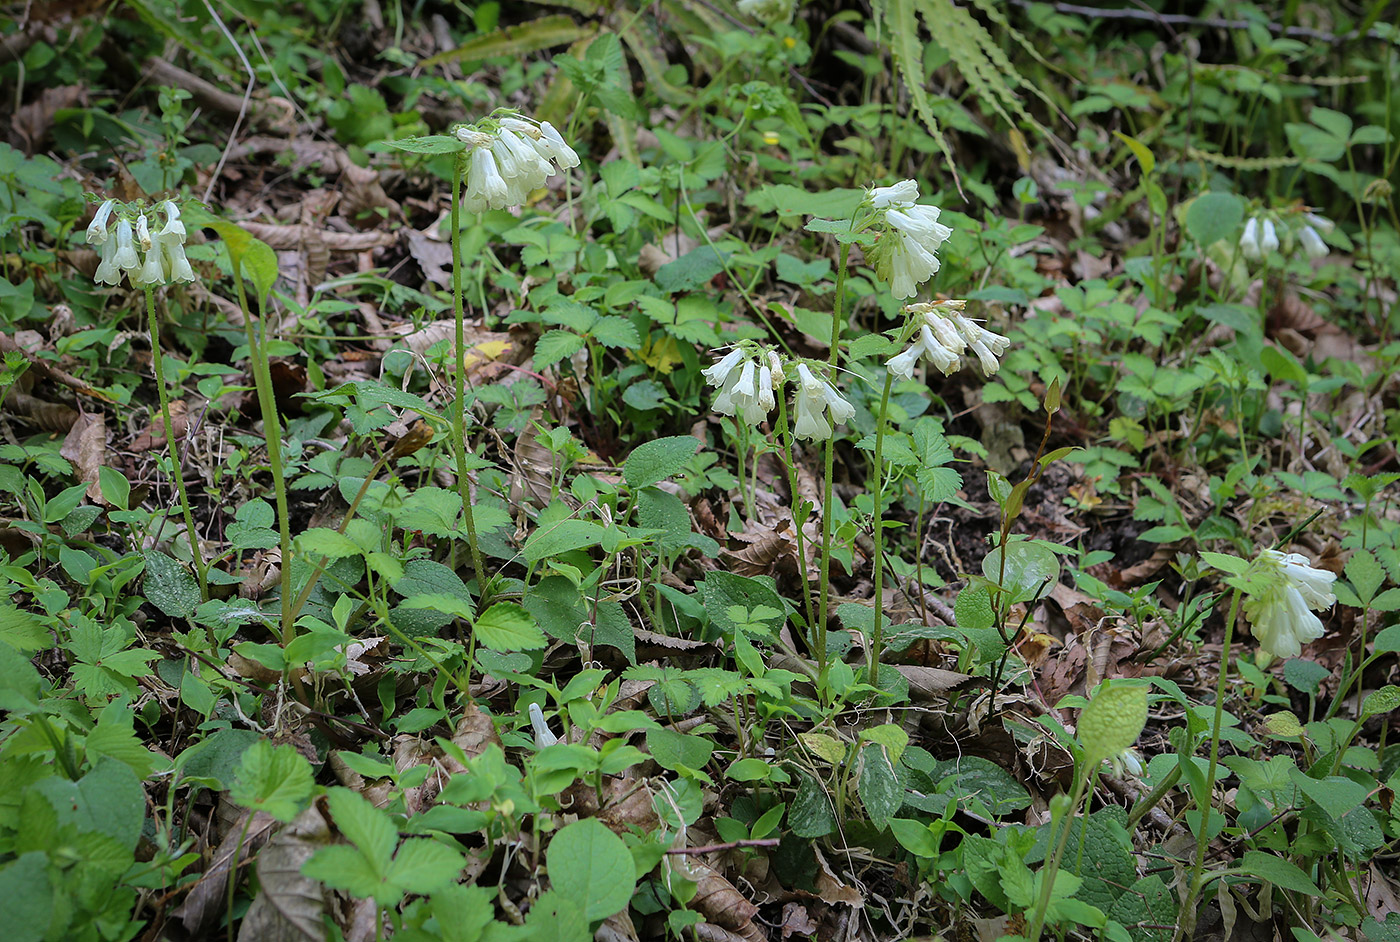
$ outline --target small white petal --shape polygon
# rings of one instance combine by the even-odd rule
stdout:
[[[1275,251],[1279,248],[1279,240],[1272,220],[1265,219],[1261,224],[1261,232],[1259,244],[1262,252],[1266,254]]]
[[[1262,257],[1258,239],[1258,220],[1251,217],[1246,223],[1239,243],[1242,254],[1248,259],[1257,260]]]
[[[886,208],[890,206],[916,202],[919,195],[917,182],[913,180],[904,180],[892,186],[871,188],[867,193],[867,198],[872,206],[877,209]]]
[[[890,374],[908,380],[912,380],[915,366],[924,351],[924,343],[916,342],[906,350],[887,361],[885,365]]]
[[[1298,233],[1299,242],[1307,255],[1312,258],[1322,258],[1327,256],[1329,251],[1327,246],[1315,229],[1310,226],[1304,226]]]
[[[734,369],[738,367],[744,356],[743,349],[735,348],[728,353],[721,360],[702,372],[709,384],[717,387],[722,385]]]
[[[116,229],[116,252],[114,261],[118,268],[128,272],[139,268],[140,262],[133,241],[133,229],[131,223],[123,217],[118,222]]]

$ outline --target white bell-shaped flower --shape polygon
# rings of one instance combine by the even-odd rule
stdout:
[[[1306,224],[1312,227],[1319,232],[1325,234],[1331,232],[1335,227],[1335,223],[1331,220],[1327,218],[1311,212],[1303,213],[1303,219]]]
[[[115,286],[120,283],[121,271],[116,264],[116,240],[106,239],[100,244],[100,262],[94,277],[96,283]]]
[[[173,241],[158,241],[158,250],[164,254],[164,262],[169,283],[191,283],[196,280],[196,276],[185,254],[184,246],[180,243]]]
[[[93,218],[86,231],[86,243],[91,244],[105,244],[108,240],[108,233],[107,228],[116,200],[108,199],[101,204],[96,211]]]
[[[1311,258],[1318,259],[1326,257],[1330,251],[1316,229],[1309,225],[1304,225],[1297,233],[1298,240],[1305,253]]]
[[[1311,566],[1302,554],[1288,554],[1265,548],[1250,568],[1258,585],[1244,602],[1244,611],[1262,651],[1280,658],[1299,656],[1304,645],[1322,636],[1325,630],[1313,610],[1325,610],[1337,601],[1331,587],[1337,575]]]
[[[736,347],[728,352],[723,358],[707,369],[702,370],[702,374],[710,385],[718,387],[724,386],[731,374],[740,367],[742,362],[745,358],[745,352],[740,348]]]
[[[172,200],[166,200],[159,205],[166,218],[164,225],[153,237],[157,242],[175,242],[183,245],[187,239],[186,227],[180,219],[180,211],[176,203]]]
[[[912,380],[915,367],[922,356],[924,351],[924,341],[917,337],[908,349],[886,361],[886,368],[891,375],[907,380]]]
[[[166,273],[162,262],[163,246],[158,242],[151,248],[145,252],[145,262],[137,273],[131,277],[132,283],[137,286],[159,286],[166,283]]]
[[[955,348],[944,342],[926,322],[920,329],[922,355],[945,376],[949,375],[958,368],[960,361],[959,354],[963,348],[960,342]]]
[[[797,364],[798,387],[796,393],[794,435],[798,438],[817,440],[831,438],[833,424],[845,424],[854,414],[854,407],[827,381],[813,374],[805,364]],[[827,421],[826,412],[830,412],[831,422]]]
[[[1274,223],[1266,217],[1260,224],[1259,248],[1266,255],[1278,249],[1280,244]]]
[[[136,243],[139,249],[144,252],[149,252],[152,244],[152,238],[147,217],[144,212],[138,215],[135,227],[135,235]]]
[[[580,159],[575,151],[566,142],[558,130],[548,120],[540,123],[541,141],[546,143],[561,171],[571,169],[580,165]]]
[[[126,272],[130,272],[140,267],[140,261],[135,248],[133,236],[133,225],[125,218],[119,218],[116,228],[116,250],[114,261],[118,268]]]
[[[1259,225],[1257,219],[1252,217],[1247,220],[1239,242],[1240,249],[1245,258],[1251,260],[1259,260],[1262,256],[1258,235]]]
[[[508,205],[509,188],[499,172],[493,152],[488,147],[476,147],[470,156],[463,201],[469,211],[478,212],[493,208],[503,208]]]
[[[875,187],[867,190],[867,200],[874,209],[882,209],[902,205],[911,205],[917,201],[919,194],[917,182],[907,179],[888,187]]]
[[[977,357],[985,375],[990,376],[998,372],[1000,364],[997,358],[1009,348],[1010,343],[1009,339],[984,328],[962,314],[958,313],[951,316],[953,323],[969,347]]]

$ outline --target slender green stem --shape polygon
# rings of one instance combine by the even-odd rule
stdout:
[[[1204,803],[1199,802],[1201,813],[1200,831],[1197,837],[1197,845],[1187,897],[1182,912],[1190,912],[1194,906],[1197,896],[1203,885],[1201,877],[1209,838],[1209,827],[1213,804],[1213,792],[1218,767],[1220,738],[1223,718],[1223,708],[1229,671],[1231,649],[1235,624],[1243,593],[1237,588],[1233,595],[1225,629],[1224,643],[1219,666],[1210,755],[1205,784]]]
[[[166,386],[153,287],[147,285],[145,293],[152,352],[152,359],[172,474],[176,485],[192,556],[201,591],[201,598],[208,601],[207,569],[199,547],[189,499],[183,477],[182,468],[170,408],[169,396]]]
[[[1065,816],[1053,854],[1046,862],[1040,873],[1041,887],[1036,908],[1026,933],[1026,938],[1032,942],[1039,942],[1052,894],[1053,886],[1074,820],[1074,816],[1084,795],[1086,785],[1090,777],[1089,769],[1085,769],[1077,778],[1074,792],[1066,809]]]
[[[878,674],[883,645],[883,533],[884,473],[882,448],[887,424],[889,402],[894,376],[887,371],[877,421],[873,460],[874,485],[873,490],[874,507],[873,512],[873,577],[874,625],[869,654],[869,684],[878,688]]]
[[[793,515],[794,533],[800,582],[802,587],[804,610],[809,627],[814,625],[813,604],[810,582],[807,575],[805,545],[805,536],[803,530],[805,515],[800,520],[797,511],[800,502],[796,460],[793,455],[794,441],[790,431],[786,407],[786,398],[779,389],[776,397],[778,412],[778,436],[783,448],[783,461],[788,477],[790,504]]]
[[[465,155],[458,155],[453,174],[450,210],[452,268],[455,338],[455,400],[451,417],[451,434],[464,522],[480,599],[484,606],[487,596],[487,575],[481,553],[475,524],[470,483],[466,465],[465,414],[465,376],[466,370],[463,304],[461,278],[460,213],[460,194],[462,178],[466,170]]]
[[[235,270],[234,282],[239,306],[244,316],[245,327],[264,427],[264,435],[273,482],[279,528],[281,630],[281,642],[284,647],[295,638],[295,622],[293,616],[291,588],[292,557],[287,492],[281,453],[282,432],[270,376],[270,367],[266,353],[266,324],[262,317],[255,318],[250,311],[241,274]],[[262,338],[258,337],[257,323],[261,323]]]
[[[825,447],[823,481],[822,538],[817,622],[813,627],[813,635],[816,641],[815,652],[820,677],[819,688],[824,689],[828,666],[826,652],[833,512],[832,507],[834,459],[834,436],[827,439]],[[836,273],[835,300],[828,363],[834,369],[838,364],[840,339],[844,324],[844,284],[850,245],[842,243],[839,250],[839,259]]]

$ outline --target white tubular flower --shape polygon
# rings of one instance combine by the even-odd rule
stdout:
[[[131,223],[124,218],[120,218],[117,224],[116,231],[116,250],[114,261],[117,267],[124,271],[130,272],[139,268],[140,262],[133,241],[133,228]]]
[[[956,348],[952,348],[939,340],[928,323],[921,326],[922,350],[924,357],[945,375],[949,375],[957,369],[960,363],[959,354],[963,348],[961,341]]]
[[[537,181],[529,188],[533,189],[543,184],[552,171],[549,162],[543,157],[520,136],[507,128],[503,128],[498,132],[497,141],[501,148],[509,152],[517,172],[513,174],[507,172],[503,162],[502,168],[503,176],[510,178],[514,176],[523,176],[532,181]],[[493,152],[497,150],[497,145],[492,145]]]
[[[1259,247],[1264,254],[1276,251],[1279,247],[1279,241],[1274,224],[1271,220],[1265,219],[1261,222],[1260,231]]]
[[[1126,771],[1128,777],[1140,779],[1143,773],[1144,767],[1139,754],[1135,748],[1130,747],[1124,751],[1105,760],[1113,767],[1115,777],[1123,779]]]
[[[771,372],[775,387],[780,387],[786,382],[786,376],[783,361],[779,354],[773,350],[769,350],[767,355]]]
[[[918,286],[931,278],[941,266],[938,259],[924,248],[919,242],[901,231],[885,234],[892,241],[887,257],[888,275],[894,297],[901,300],[915,296]]]
[[[1258,219],[1251,218],[1246,222],[1244,230],[1239,242],[1240,249],[1245,258],[1251,260],[1259,260],[1262,256],[1258,236]]]
[[[885,221],[888,226],[873,254],[877,272],[890,281],[894,296],[899,299],[913,297],[919,285],[931,278],[939,269],[940,263],[935,253],[951,234],[951,229],[937,222],[940,211],[935,207],[906,204],[896,204],[885,212]]]
[[[880,209],[898,205],[912,204],[917,200],[919,195],[917,183],[913,180],[904,180],[892,186],[870,188],[867,192],[867,200],[873,208]]]
[[[158,207],[165,213],[166,219],[164,226],[152,237],[159,242],[172,242],[184,244],[187,238],[186,227],[180,220],[180,211],[174,200],[166,200]]]
[[[537,747],[543,749],[555,744],[560,740],[549,728],[538,703],[531,702],[527,709],[528,715],[532,726]]]
[[[111,198],[102,203],[96,211],[93,218],[86,231],[86,243],[104,245],[108,240],[107,226],[115,203]]]
[[[984,374],[990,376],[998,372],[1000,364],[997,358],[1009,348],[1010,342],[1007,338],[985,329],[962,314],[953,314],[952,320],[958,331],[978,358]]]
[[[1337,577],[1330,572],[1313,568],[1302,554],[1285,554],[1273,549],[1263,549],[1251,568],[1261,576],[1264,587],[1251,594],[1244,603],[1244,611],[1263,652],[1280,658],[1295,657],[1301,653],[1302,645],[1315,640],[1325,634],[1321,621],[1312,611],[1329,608],[1337,600],[1330,587]]]
[[[1298,240],[1304,251],[1310,258],[1319,259],[1327,256],[1329,249],[1318,233],[1311,225],[1305,225],[1297,233]]]
[[[907,380],[912,380],[915,366],[924,352],[925,342],[921,339],[917,339],[908,349],[886,361],[886,368],[891,375]]]
[[[842,397],[830,383],[812,373],[805,364],[797,364],[798,386],[795,404],[796,420],[793,433],[796,437],[815,440],[831,438],[833,424],[845,424],[854,414],[854,407]],[[830,410],[831,424],[827,421],[825,413]]]
[[[152,244],[152,240],[147,218],[144,213],[139,213],[135,228],[135,237],[139,248],[144,252],[149,252]]]
[[[116,245],[114,240],[104,240],[100,247],[100,263],[95,273],[95,282],[112,286],[118,285],[120,279],[120,270],[115,262]]]
[[[577,154],[565,141],[557,129],[550,122],[546,121],[540,123],[540,130],[541,134],[540,143],[547,144],[548,148],[561,171],[571,169],[580,165],[580,159]]]
[[[489,208],[503,208],[508,204],[509,188],[498,170],[492,150],[484,147],[478,147],[473,150],[467,176],[465,192],[462,197],[468,204],[470,210],[479,212]]]
[[[746,423],[756,426],[763,421],[767,413],[760,403],[759,372],[754,360],[746,358],[739,372],[739,377],[730,391],[730,402],[734,410],[725,414],[741,414]]]
[[[765,416],[776,406],[773,372],[771,366],[765,364],[759,368],[758,383],[758,404],[762,409]]]
[[[720,387],[724,385],[732,373],[738,368],[745,357],[744,351],[736,346],[719,361],[701,372],[711,386]]]
[[[1302,217],[1307,224],[1321,233],[1325,234],[1331,232],[1335,227],[1335,223],[1331,220],[1316,214],[1309,212]]]
[[[166,283],[165,272],[162,262],[162,245],[158,243],[146,252],[145,261],[139,272],[131,276],[132,284],[138,286],[158,286]]]
[[[164,241],[158,243],[158,250],[164,254],[164,260],[169,283],[191,283],[196,280],[196,276],[187,258],[182,244],[175,241]]]
[[[913,205],[906,207],[890,209],[886,217],[889,224],[917,240],[928,252],[933,253],[952,235],[953,229],[937,222],[941,212],[937,207],[921,205]]]

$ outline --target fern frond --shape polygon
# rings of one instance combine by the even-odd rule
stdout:
[[[919,41],[918,21],[913,0],[877,0],[872,5],[877,27],[885,20],[889,20],[890,47],[893,59],[916,110],[952,171],[956,188],[962,193],[961,181],[953,155],[932,112],[931,103],[924,84],[922,50],[922,45]]]

